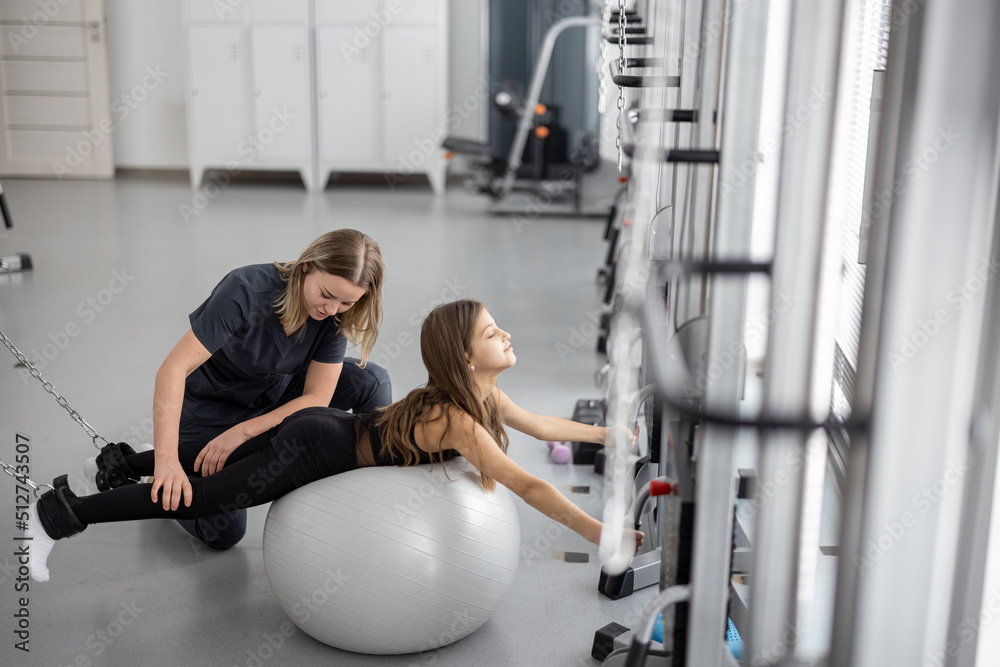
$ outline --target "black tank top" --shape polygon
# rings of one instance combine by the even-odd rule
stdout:
[[[376,415],[370,414],[359,414],[358,418],[361,422],[363,428],[367,429],[373,455],[378,466],[386,466],[403,465],[403,461],[395,459],[383,446],[382,434],[380,429],[376,424]],[[439,455],[435,455],[432,460],[431,454],[420,449],[417,445],[415,439],[414,428],[410,430],[410,441],[419,454],[418,464],[425,464],[443,460],[449,460],[458,456],[458,452],[452,449],[442,450]]]

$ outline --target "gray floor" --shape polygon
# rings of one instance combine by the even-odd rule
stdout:
[[[406,186],[391,193],[382,185],[333,185],[322,195],[308,197],[297,184],[234,184],[210,199],[195,202],[186,180],[129,177],[110,182],[3,181],[17,228],[0,237],[0,254],[31,253],[35,270],[0,277],[0,329],[34,360],[60,393],[105,437],[138,443],[151,440],[150,409],[154,374],[162,359],[187,328],[187,317],[228,269],[244,264],[294,258],[311,239],[332,228],[357,227],[380,241],[389,268],[383,325],[374,358],[390,368],[396,398],[426,378],[415,342],[423,314],[440,300],[468,296],[486,300],[499,324],[513,334],[519,364],[501,377],[501,387],[517,402],[538,412],[569,416],[575,399],[601,395],[592,378],[602,361],[595,353],[591,318],[600,300],[594,277],[604,251],[600,219],[492,217],[485,214],[486,201],[455,188],[436,200],[425,185]],[[95,526],[68,542],[58,544],[50,560],[52,580],[20,591],[15,556],[14,483],[4,476],[0,488],[0,665],[99,665],[597,665],[589,656],[594,630],[612,621],[633,625],[653,588],[614,603],[597,594],[596,548],[518,501],[524,547],[516,584],[495,617],[470,637],[431,654],[374,658],[338,651],[299,633],[274,639],[286,618],[270,592],[261,557],[261,535],[267,507],[251,509],[248,535],[235,549],[220,553],[194,548],[173,522],[157,521]],[[30,437],[30,475],[41,482],[64,472],[79,480],[81,461],[94,452],[86,435],[39,385],[14,367],[14,356],[0,350],[0,459],[13,460],[16,434]],[[550,464],[544,444],[513,432],[511,454],[519,463],[568,492],[571,485],[591,485],[592,493],[571,495],[586,511],[600,517],[602,482],[589,468]],[[15,650],[13,611],[25,597],[30,611],[30,655]],[[589,564],[567,564],[560,559],[566,550],[590,553]]]

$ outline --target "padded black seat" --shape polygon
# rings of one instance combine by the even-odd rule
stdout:
[[[493,154],[493,150],[491,145],[487,143],[471,139],[456,137],[446,137],[442,142],[442,148],[464,155],[471,155],[484,158],[492,158]]]

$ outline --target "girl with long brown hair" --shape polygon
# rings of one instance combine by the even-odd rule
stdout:
[[[372,415],[347,413],[333,408],[314,407],[297,412],[269,431],[247,441],[231,454],[220,472],[193,482],[193,494],[180,503],[176,497],[156,502],[156,485],[124,486],[102,494],[78,497],[68,488],[65,476],[53,481],[53,488],[31,506],[28,533],[34,538],[30,566],[33,578],[47,580],[46,558],[55,540],[78,533],[89,524],[149,518],[197,518],[227,506],[248,507],[270,502],[311,481],[364,466],[430,463],[461,455],[478,469],[487,492],[499,482],[541,512],[572,529],[591,542],[599,543],[602,524],[581,510],[551,484],[528,473],[507,455],[506,425],[542,440],[568,440],[605,443],[609,428],[535,414],[518,406],[497,387],[497,376],[516,362],[509,333],[502,331],[480,301],[462,300],[437,306],[425,319],[420,334],[421,352],[429,380],[400,401]],[[636,545],[642,544],[642,532],[634,532]]]

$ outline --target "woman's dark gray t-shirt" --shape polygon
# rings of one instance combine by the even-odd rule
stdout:
[[[211,358],[187,377],[181,420],[202,425],[236,424],[272,410],[293,397],[283,397],[288,387],[302,384],[310,362],[339,363],[344,360],[346,341],[333,317],[320,321],[308,318],[304,329],[288,337],[273,306],[286,285],[273,263],[239,267],[223,278],[206,301],[190,315],[191,329],[196,337],[212,354]]]

